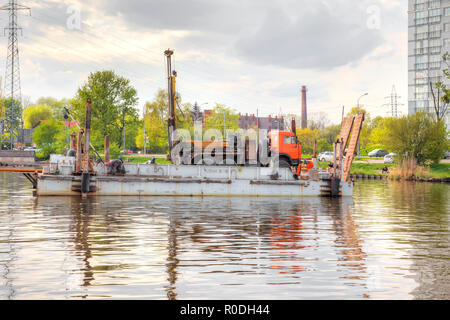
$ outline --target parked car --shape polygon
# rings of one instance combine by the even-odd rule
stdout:
[[[133,154],[133,151],[131,150],[122,150],[122,153],[127,154]]]
[[[330,162],[334,160],[334,153],[332,152],[323,152],[318,155],[318,160],[321,161],[325,161]]]
[[[444,159],[450,159],[450,151],[447,151],[444,156]]]
[[[368,154],[369,157],[373,157],[380,158],[385,156],[389,154],[389,152],[385,150],[381,149],[376,149],[372,151]]]
[[[384,163],[386,163],[390,164],[394,163],[394,158],[395,154],[393,153],[391,153],[387,155],[384,158]]]

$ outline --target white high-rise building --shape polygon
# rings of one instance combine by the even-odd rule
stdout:
[[[427,112],[434,113],[433,97],[431,93],[430,84],[430,80],[433,84],[438,81],[442,81],[450,87],[450,81],[443,76],[443,69],[450,68],[441,60],[446,51],[450,52],[450,0],[408,0],[408,87],[408,110],[409,114],[413,114],[420,110],[424,110]],[[450,128],[450,112],[448,112],[446,118],[447,128]]]

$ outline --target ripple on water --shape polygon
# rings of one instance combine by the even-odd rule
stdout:
[[[281,199],[228,198],[108,197],[82,199],[78,197],[32,197],[32,189],[21,176],[0,173],[0,299],[101,299],[105,298],[124,299],[364,299],[368,298],[409,299],[449,299],[450,277],[448,272],[450,229],[450,189],[448,185],[419,184],[371,181],[356,183],[354,199],[323,199],[319,198]]]

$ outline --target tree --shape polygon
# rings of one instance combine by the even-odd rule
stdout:
[[[443,120],[436,122],[433,116],[422,111],[412,115],[403,117],[398,119],[390,118],[386,120],[386,126],[388,130],[385,141],[389,149],[397,154],[400,160],[413,158],[417,160],[418,164],[423,164],[429,160],[435,163],[439,163],[448,147],[448,134]]]
[[[178,108],[177,117],[177,127],[183,129],[187,130],[191,132],[191,135],[193,135],[194,119],[193,119],[191,111],[193,107],[190,103],[187,103],[182,105]]]
[[[341,125],[331,125],[319,131],[319,137],[320,139],[324,139],[326,143],[332,146],[337,141],[339,133],[340,133]]]
[[[326,139],[319,139],[317,142],[317,151],[318,153],[322,152],[331,151],[333,150],[333,145],[329,143],[328,143]]]
[[[307,154],[311,154],[313,153],[314,145],[317,140],[319,136],[319,130],[317,129],[312,130],[308,128],[304,128],[306,129],[297,129],[296,133],[300,143],[301,143],[302,147],[302,153]]]
[[[359,114],[364,114],[366,115],[365,118],[366,121],[369,120],[367,111],[362,107],[364,106],[357,106],[353,108],[352,108],[350,112],[348,112],[346,116],[349,117],[355,116]]]
[[[147,113],[144,119],[146,134],[144,138],[144,128],[139,128],[138,134],[136,138],[136,144],[138,148],[143,149],[144,147],[145,139],[148,139],[148,142],[146,146],[147,151],[153,153],[166,153],[168,150],[168,136],[167,125],[159,116],[156,112],[150,112],[152,113]]]
[[[141,128],[138,130],[136,138],[136,147],[143,149],[144,147],[145,140],[147,137],[148,142],[146,146],[149,152],[160,153],[164,153],[168,152],[168,129],[167,125],[168,109],[168,95],[166,90],[159,89],[153,101],[151,102],[146,102],[144,109],[144,122]],[[177,126],[178,129],[185,129],[190,131],[193,136],[193,120],[191,116],[192,105],[190,103],[182,104],[181,96],[177,92],[177,106],[176,110]],[[144,137],[144,124],[145,128],[146,137]]]
[[[23,110],[24,128],[26,129],[30,129],[37,125],[40,121],[45,120],[49,120],[53,119],[53,112],[51,107],[47,105],[36,105],[34,106],[30,106],[27,108]]]
[[[135,149],[136,147],[136,138],[139,132],[139,129],[143,127],[143,120],[140,120],[138,116],[137,115],[135,116],[127,115],[125,119],[126,123],[126,138],[125,140],[126,146],[122,146],[123,149]]]
[[[322,112],[317,112],[319,113],[314,113],[310,114],[308,122],[308,128],[313,129],[317,129],[322,130],[326,128],[329,124],[330,122],[328,118],[326,113]]]
[[[138,101],[136,90],[130,84],[129,80],[117,75],[112,71],[101,71],[90,74],[86,83],[78,89],[77,95],[74,99],[70,101],[70,107],[71,113],[75,115],[76,119],[84,123],[85,119],[85,107],[86,101],[89,97],[92,102],[92,131],[98,131],[96,144],[101,145],[104,136],[109,135],[112,141],[123,148],[123,133],[127,123],[137,120],[138,116],[135,107]]]
[[[434,113],[437,121],[444,120],[449,110],[450,98],[450,90],[444,82],[439,81],[434,84],[430,81],[429,86],[430,86],[430,90],[432,94],[433,102]],[[447,51],[442,57],[443,61],[447,66],[443,71],[444,76],[448,79],[450,79],[450,55]]]
[[[224,129],[231,130],[239,130],[239,116],[236,111],[221,104],[216,103],[216,107],[212,110],[211,115],[207,117],[206,122],[206,129],[215,129],[223,133]]]
[[[387,118],[377,117],[370,123],[370,127],[371,129],[369,135],[369,142],[375,145],[384,145],[385,142],[388,134],[389,134],[389,122],[393,118]]]
[[[147,150],[152,153],[166,153],[168,150],[168,131],[167,127],[168,103],[168,95],[166,91],[159,89],[153,101],[151,102],[146,102],[144,108],[144,115],[145,137],[144,134],[144,128],[140,128],[136,137],[136,143],[137,147],[143,149],[144,147],[145,140],[148,139]]]
[[[359,140],[359,150],[363,149],[370,144],[370,138],[369,138],[371,130],[371,118],[369,113],[365,110],[363,106],[358,106],[351,109],[351,110],[347,115],[347,117],[350,117],[355,116],[359,114],[364,114],[364,123],[361,130]]]
[[[36,105],[41,105],[50,107],[52,111],[54,119],[63,120],[64,118],[64,107],[68,106],[69,102],[67,99],[63,99],[59,100],[55,98],[51,97],[42,97],[37,100]]]
[[[2,107],[2,111],[6,121],[8,125],[12,125],[16,128],[18,128],[21,122],[22,108],[20,101],[14,100],[13,99],[11,104],[11,98],[1,99]]]
[[[53,153],[62,153],[64,149],[65,145],[65,136],[66,136],[64,124],[61,122],[53,119],[45,122],[41,124],[34,130],[33,137],[33,141],[37,147],[41,149],[40,153],[38,155],[39,157],[47,159]]]

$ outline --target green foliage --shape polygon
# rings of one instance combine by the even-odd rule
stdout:
[[[134,156],[125,156],[123,157],[124,161],[131,163],[145,163],[152,160],[154,158],[150,157]],[[155,160],[157,164],[171,164],[171,162],[162,158],[156,158],[156,160]]]
[[[192,137],[194,133],[194,123],[191,111],[193,106],[189,103],[187,103],[178,108],[177,117],[177,128],[184,129],[190,131],[191,135]]]
[[[20,124],[20,121],[22,113],[22,105],[20,101],[14,100],[13,99],[11,103],[11,98],[7,98],[5,99],[1,99],[0,103],[2,104],[1,110],[2,114],[5,118],[6,119],[16,127]]]
[[[50,106],[46,105],[37,105],[33,106],[30,106],[23,110],[24,128],[26,129],[30,129],[32,128],[40,122],[38,121],[46,120],[50,120],[54,119],[53,114],[52,108]]]
[[[111,160],[115,159],[119,159],[118,158],[121,153],[121,152],[120,148],[118,144],[114,142],[110,143],[110,158]]]
[[[362,105],[352,108],[351,110],[346,116],[348,117],[355,116],[359,114],[365,114],[365,120],[366,124],[368,122],[370,123],[371,121],[370,114],[364,109]]]
[[[333,145],[329,143],[328,143],[326,139],[319,139],[317,142],[317,155],[322,152],[331,151],[333,150]]]
[[[373,164],[365,163],[353,163],[351,169],[350,173],[353,174],[357,174],[376,175],[380,175],[383,167],[386,165],[388,168],[392,168],[396,166],[393,164],[389,164],[377,163]]]
[[[320,139],[324,139],[327,144],[332,146],[336,140],[337,140],[338,136],[339,135],[341,126],[339,125],[331,125],[319,131],[319,137]],[[326,151],[330,151],[328,150],[323,150]],[[332,149],[332,147],[331,146],[331,151]]]
[[[51,107],[53,118],[63,121],[65,120],[64,117],[64,107],[68,105],[69,103],[68,99],[63,99],[59,100],[52,97],[42,97],[37,100],[36,105],[39,105]]]
[[[376,145],[383,145],[389,133],[389,127],[388,125],[392,118],[381,118],[378,117],[374,119],[374,121],[370,124],[371,126],[371,130],[368,134],[368,138],[369,144]]]
[[[298,138],[298,140],[301,144],[302,148],[302,153],[304,154],[309,153],[307,154],[311,154],[313,153],[314,145],[315,141],[318,139],[319,135],[319,130],[317,129],[312,130],[308,128],[304,129],[298,129],[296,130],[296,134]]]
[[[70,111],[81,124],[84,125],[85,119],[85,107],[87,99],[90,98],[92,102],[92,122],[91,127],[93,132],[92,135],[95,139],[95,143],[100,144],[100,140],[103,140],[104,136],[109,135],[112,143],[113,142],[123,148],[123,139],[124,127],[131,126],[130,132],[133,132],[133,127],[139,119],[137,111],[135,107],[138,101],[136,90],[130,84],[129,80],[117,75],[112,71],[100,71],[89,75],[87,82],[79,89],[75,98],[70,101]],[[131,135],[130,143],[127,147],[135,147],[135,139]]]
[[[144,118],[145,132],[148,139],[147,150],[150,153],[166,153],[168,150],[168,140],[167,121],[166,123],[168,112],[168,96],[166,92],[160,89],[157,93],[153,102],[146,102],[144,108],[145,114]],[[140,127],[135,140],[138,148],[144,149],[144,128]]]
[[[34,131],[33,136],[33,140],[37,147],[42,150],[36,156],[43,159],[49,159],[50,154],[57,153],[63,153],[65,146],[65,141],[66,133],[64,125],[62,122],[54,120],[49,120],[39,125]]]
[[[207,117],[206,122],[206,130],[211,129],[215,129],[223,133],[224,133],[224,128],[227,130],[239,130],[239,116],[236,111],[221,104],[216,103],[216,107],[212,111],[211,115]]]
[[[432,175],[435,178],[449,178],[450,176],[450,163],[442,163],[438,164],[431,164],[426,167],[430,168]]]
[[[448,135],[443,121],[435,121],[432,115],[423,112],[419,112],[413,115],[407,116],[397,119],[392,118],[387,120],[388,129],[388,133],[386,137],[386,144],[391,151],[397,153],[399,159],[415,158],[420,166],[427,161],[431,161],[435,163],[439,163],[448,147]]]

